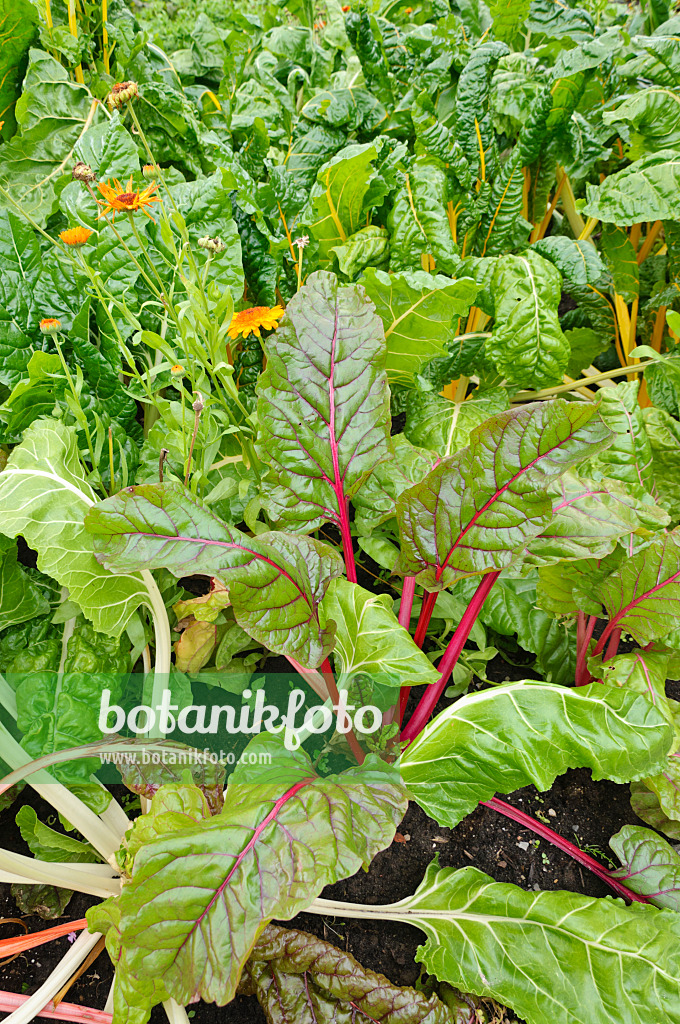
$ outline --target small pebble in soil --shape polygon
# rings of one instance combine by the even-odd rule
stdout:
[[[548,808],[548,815],[551,817],[556,817],[557,812],[552,808]]]

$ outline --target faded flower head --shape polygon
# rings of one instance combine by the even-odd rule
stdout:
[[[40,322],[39,326],[42,333],[46,335],[56,335],[61,329],[61,321],[55,318],[43,318]]]
[[[284,314],[284,307],[277,305],[271,308],[262,306],[255,307],[235,313],[232,318],[228,331],[229,337],[234,341],[240,334],[244,339],[252,333],[261,338],[260,328],[267,330],[278,328],[278,322]]]
[[[107,104],[110,110],[119,109],[138,95],[138,87],[136,82],[132,81],[127,81],[114,84],[111,91],[107,97]]]
[[[293,244],[299,249],[304,249],[309,243],[309,235],[302,235],[294,240]]]
[[[81,226],[77,226],[60,232],[59,237],[66,245],[73,248],[77,248],[83,246],[88,240],[93,233],[91,229]]]
[[[92,168],[87,164],[79,160],[74,166],[72,172],[73,179],[86,183],[90,183],[96,180],[96,175]]]
[[[127,187],[123,185],[115,178],[113,188],[108,181],[100,182],[97,186],[105,201],[98,200],[99,205],[103,207],[100,217],[104,216],[109,212],[113,212],[113,218],[115,221],[115,212],[122,212],[133,213],[140,210],[153,221],[154,219],[145,208],[153,203],[162,201],[156,192],[155,181],[142,190],[133,190],[132,184],[133,179],[131,174]]]
[[[196,392],[194,396],[194,401],[192,404],[192,408],[196,414],[200,414],[204,408],[204,400],[202,395],[200,392]]]
[[[226,247],[224,242],[218,237],[211,237],[207,235],[199,239],[198,243],[199,247],[213,253],[221,253]]]

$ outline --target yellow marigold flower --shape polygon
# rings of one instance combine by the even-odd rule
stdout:
[[[228,332],[230,338],[235,339],[240,335],[244,338],[248,337],[250,333],[254,333],[257,337],[261,337],[260,328],[267,330],[278,328],[278,322],[284,314],[283,306],[277,305],[272,308],[261,306],[255,307],[235,313],[232,318]]]
[[[85,244],[93,233],[91,229],[80,226],[67,229],[59,233],[60,238],[67,246],[74,247],[79,247]]]
[[[99,217],[105,216],[109,212],[113,212],[113,217],[115,221],[115,213],[121,211],[131,213],[142,210],[151,220],[155,220],[145,208],[152,203],[161,201],[159,196],[155,192],[156,187],[154,182],[142,190],[133,190],[132,184],[133,179],[131,174],[127,188],[114,178],[114,188],[107,181],[99,183],[97,188],[104,197],[104,202],[98,200],[99,205],[105,207]]]
[[[52,335],[58,333],[61,328],[61,321],[55,318],[43,318],[40,322],[39,326],[42,333],[48,335]]]

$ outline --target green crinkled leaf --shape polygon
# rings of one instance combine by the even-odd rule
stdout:
[[[442,458],[446,458],[468,445],[471,432],[491,417],[506,410],[509,404],[507,393],[504,389],[494,389],[470,400],[457,403],[430,392],[411,392],[408,396],[404,432],[413,444],[434,451]]]
[[[590,480],[573,471],[569,471],[550,485],[548,491],[553,501],[553,518],[549,526],[537,537],[530,540],[526,547],[525,561],[539,565],[568,558],[580,559],[602,558],[614,549],[619,538],[640,530],[659,530],[670,523],[670,517],[647,496],[647,502],[631,494],[617,481],[605,478],[598,481]]]
[[[652,451],[645,427],[642,411],[638,403],[639,380],[619,383],[615,388],[602,388],[599,394],[600,401],[599,405],[600,415],[613,434],[611,446],[598,454],[591,464],[609,477],[619,480],[626,485],[630,492],[639,497],[653,492],[655,486]]]
[[[139,566],[168,569],[177,577],[198,573],[215,577],[228,587],[232,606],[237,622],[247,633],[273,651],[294,656],[305,665],[321,664],[332,646],[333,628],[321,629],[317,608],[330,579],[342,573],[342,561],[332,548],[309,537],[278,532],[266,533],[253,539],[220,521],[205,504],[189,495],[179,482],[128,488],[96,506],[87,516],[86,527],[94,536],[98,559],[121,572]]]
[[[325,885],[353,874],[390,843],[407,805],[398,771],[370,754],[363,765],[324,779],[317,778],[308,756],[302,751],[287,755],[274,736],[256,738],[249,749],[270,749],[274,756],[274,768],[235,770],[222,813],[143,845],[136,855],[133,876],[116,902],[123,959],[118,968],[124,984],[128,979],[146,988],[147,1005],[160,1001],[150,985],[161,986],[183,1006],[197,995],[222,1005],[233,999],[245,962],[265,925],[274,918],[287,919],[304,909]]]
[[[15,819],[23,840],[28,844],[34,857],[47,861],[82,863],[93,863],[99,860],[97,853],[91,846],[54,830],[40,821],[34,809],[27,804],[20,808]]]
[[[590,615],[603,616],[602,602],[593,596],[595,586],[618,567],[623,558],[623,548],[617,547],[611,554],[599,559],[591,558],[538,567],[537,597],[539,606],[556,615],[573,614],[580,610]]]
[[[610,338],[603,334],[590,328],[575,328],[568,330],[564,330],[564,334],[570,346],[570,356],[567,368],[567,375],[577,380],[585,369],[589,369],[596,358],[610,347]]]
[[[459,259],[457,247],[453,239],[446,209],[447,195],[446,174],[437,161],[429,157],[416,157],[409,173],[403,175],[403,183],[394,197],[393,205],[388,217],[388,227],[390,231],[390,269],[394,272],[434,269],[438,273],[455,274]]]
[[[139,605],[148,598],[147,590],[139,573],[128,573],[115,576],[100,566],[94,556],[92,540],[83,526],[84,515],[96,501],[96,495],[84,479],[79,461],[75,429],[66,427],[57,420],[38,420],[27,429],[22,443],[13,449],[5,469],[0,476],[0,529],[7,536],[23,535],[30,547],[38,551],[38,568],[68,588],[70,595],[99,632],[112,636],[119,635]]]
[[[496,319],[492,337],[486,341],[486,351],[500,372],[513,386],[538,388],[561,382],[569,359],[569,346],[560,327],[557,312],[561,294],[561,281],[559,272],[546,260],[531,250],[520,256],[507,256],[498,262],[494,273],[493,286]]]
[[[600,600],[606,609],[611,627],[620,627],[642,645],[664,636],[679,624],[680,618],[680,533],[676,530],[661,537],[622,562],[621,566],[593,588],[593,596]]]
[[[484,42],[477,45],[473,51],[459,78],[456,99],[456,119],[455,134],[476,176],[481,176],[480,153],[475,120],[479,129],[487,165],[494,138],[491,112],[489,108],[489,96],[493,74],[500,58],[511,52],[504,42]]]
[[[9,138],[15,126],[13,111],[14,103],[20,94],[22,67],[28,49],[37,34],[38,14],[36,6],[28,0],[2,0],[0,7],[1,42],[0,59],[0,120],[5,122],[3,136]]]
[[[532,33],[544,34],[550,37],[559,39],[566,37],[571,41],[578,42],[592,39],[595,31],[595,24],[590,14],[584,8],[553,3],[552,0],[532,0],[527,27]]]
[[[539,406],[527,406],[499,414],[471,432],[469,447],[444,460],[419,484],[403,493],[398,500],[398,517],[403,547],[398,571],[415,576],[428,590],[440,590],[461,576],[507,567],[530,538],[541,534],[552,517],[552,502],[547,490],[548,484],[591,452],[607,446],[610,435],[592,407],[555,401]]]
[[[533,243],[531,248],[557,268],[567,284],[582,286],[595,283],[604,273],[605,267],[596,249],[590,242],[574,240],[562,235],[553,235]]]
[[[625,230],[612,224],[603,223],[600,240],[600,244],[611,274],[614,290],[628,303],[639,297],[640,286],[639,277],[639,271],[635,251]]]
[[[8,538],[0,535],[0,630],[25,622],[33,618],[47,614],[51,606],[40,588],[22,568],[17,561],[17,544]]]
[[[351,1020],[357,1013],[381,1024],[458,1024],[459,1017],[435,995],[429,996],[412,988],[396,986],[381,975],[362,967],[352,956],[311,934],[270,924],[262,932],[246,964],[238,991],[242,994],[256,996],[270,1024],[333,1024],[340,1019]]]
[[[415,956],[430,974],[467,992],[496,999],[531,1024],[612,1024],[612,1020],[635,1024],[650,1024],[650,1005],[656,1024],[675,1024],[678,1020],[678,940],[680,923],[675,912],[637,905],[625,906],[621,900],[587,897],[567,892],[526,892],[516,886],[497,882],[475,868],[441,869],[433,862],[415,894],[387,909],[390,919],[407,921],[424,931],[428,939]]]
[[[635,161],[622,170],[608,176],[597,186],[586,184],[587,200],[582,212],[589,217],[595,217],[604,222],[625,226],[640,222],[662,220],[675,221],[678,217],[677,195],[680,190],[680,159],[677,152],[671,149],[665,149]]]
[[[387,348],[386,365],[389,379],[409,382],[429,359],[447,354],[446,343],[453,338],[457,318],[466,315],[477,293],[477,286],[471,278],[463,277],[453,281],[441,275],[432,275],[419,270],[388,274],[368,267],[361,281],[383,323]]]
[[[589,659],[588,667],[594,677],[602,679],[605,684],[612,686],[619,686],[644,695],[656,706],[673,726],[674,722],[670,704],[665,692],[670,657],[668,652],[636,649],[631,652],[617,655],[604,661],[593,658]]]
[[[403,433],[390,437],[389,447],[391,458],[387,461],[378,464],[352,500],[356,513],[354,523],[359,536],[368,537],[382,523],[394,517],[396,513],[396,498],[409,486],[422,480],[436,462],[436,453],[426,449],[413,446]]]
[[[490,6],[490,13],[493,20],[493,32],[495,37],[504,42],[511,42],[522,28],[529,13],[530,0],[522,0],[518,3],[513,0],[495,0]]]
[[[43,227],[56,208],[57,190],[69,173],[67,169],[77,143],[94,119],[100,119],[104,116],[87,88],[70,80],[67,70],[46,52],[34,49],[29,52],[30,59],[23,85],[23,92],[15,107],[15,115],[19,126],[17,134],[0,149],[0,182],[33,218]]]
[[[349,237],[344,245],[339,245],[330,250],[336,255],[340,272],[353,281],[359,272],[372,263],[379,264],[384,263],[388,256],[389,250],[389,238],[387,230],[377,225],[368,225]]]
[[[382,687],[399,687],[403,685],[417,685],[435,682],[439,674],[425,654],[416,645],[405,628],[399,624],[392,608],[392,598],[388,595],[375,595],[344,579],[332,581],[322,603],[322,609],[327,619],[336,622],[336,633],[333,657],[339,685],[348,690],[353,680],[359,674],[368,675],[369,681]]]
[[[380,101],[392,107],[394,100],[388,65],[380,43],[379,35],[365,6],[357,10],[351,10],[346,17],[345,26],[347,36],[361,63],[367,86]]]
[[[441,824],[454,827],[483,800],[533,784],[541,791],[549,789],[556,777],[572,767],[591,767],[594,780],[605,778],[621,783],[653,774],[665,764],[673,739],[673,729],[665,717],[644,695],[596,683],[576,688],[524,680],[462,697],[430,722],[401,757],[401,773],[411,797]]]
[[[375,146],[369,143],[346,146],[318,171],[316,183],[311,190],[308,206],[301,216],[302,221],[309,226],[310,232],[319,242],[319,266],[327,270],[332,260],[331,250],[346,243],[349,238],[365,225],[365,198],[376,173],[372,165],[377,156]]]
[[[276,513],[290,528],[307,530],[326,521],[339,522],[344,510],[344,501],[355,494],[368,474],[387,457],[390,426],[387,380],[384,368],[385,344],[382,324],[360,286],[339,286],[336,276],[322,271],[312,274],[300,292],[290,301],[280,328],[265,341],[267,367],[258,382],[259,455],[270,468],[267,481],[272,485],[267,497]]]
[[[645,896],[656,906],[680,912],[680,856],[666,841],[650,830],[635,825],[624,825],[622,829],[609,840],[609,844],[622,863],[622,867],[613,872],[614,877],[619,878],[633,891]]]
[[[667,86],[656,86],[652,85],[626,97],[612,110],[604,111],[602,119],[604,124],[613,125],[615,130],[621,130],[620,125],[624,123],[632,129],[630,138],[631,144],[630,155],[632,159],[643,158],[657,151],[677,148],[680,144],[680,94]]]
[[[658,496],[659,502],[674,519],[680,518],[680,427],[677,421],[663,409],[650,407],[644,410],[642,414],[646,436],[652,459],[651,474],[654,489]],[[649,478],[645,474],[645,483]]]

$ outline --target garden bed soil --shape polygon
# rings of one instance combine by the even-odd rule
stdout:
[[[565,854],[493,810],[480,806],[453,830],[441,827],[415,805],[411,805],[400,825],[395,842],[376,857],[368,870],[325,889],[324,897],[380,905],[411,895],[421,880],[429,862],[437,855],[442,866],[456,868],[473,865],[502,882],[512,882],[525,889],[565,889],[599,898],[611,894],[604,883]],[[600,860],[611,854],[607,840],[625,824],[642,824],[630,807],[628,786],[592,781],[589,770],[568,770],[544,795],[529,786],[504,799],[547,823],[561,835],[581,845]],[[423,934],[409,925],[325,918],[303,913],[287,924],[314,933],[353,955],[360,963],[401,985],[414,985],[421,970],[414,960],[416,948],[423,940]],[[68,949],[67,937],[27,952],[0,969],[0,988],[32,994]],[[225,1008],[200,1003],[190,1009],[193,1024],[264,1024],[265,1018],[254,997],[239,997]],[[103,1008],[112,978],[112,966],[104,952],[69,992],[68,1001]],[[53,819],[53,811],[27,787],[17,802],[0,815],[3,848],[27,854],[28,850],[13,820],[21,802],[31,803],[42,820]],[[489,676],[499,682],[533,674],[522,669],[512,669],[499,657],[491,663]],[[79,919],[96,900],[76,893],[63,919]],[[7,884],[0,887],[0,917],[21,917]],[[51,925],[29,916],[24,920],[31,932]],[[0,937],[18,934],[15,926],[1,926]],[[152,1023],[166,1019],[160,1006],[153,1011]]]

